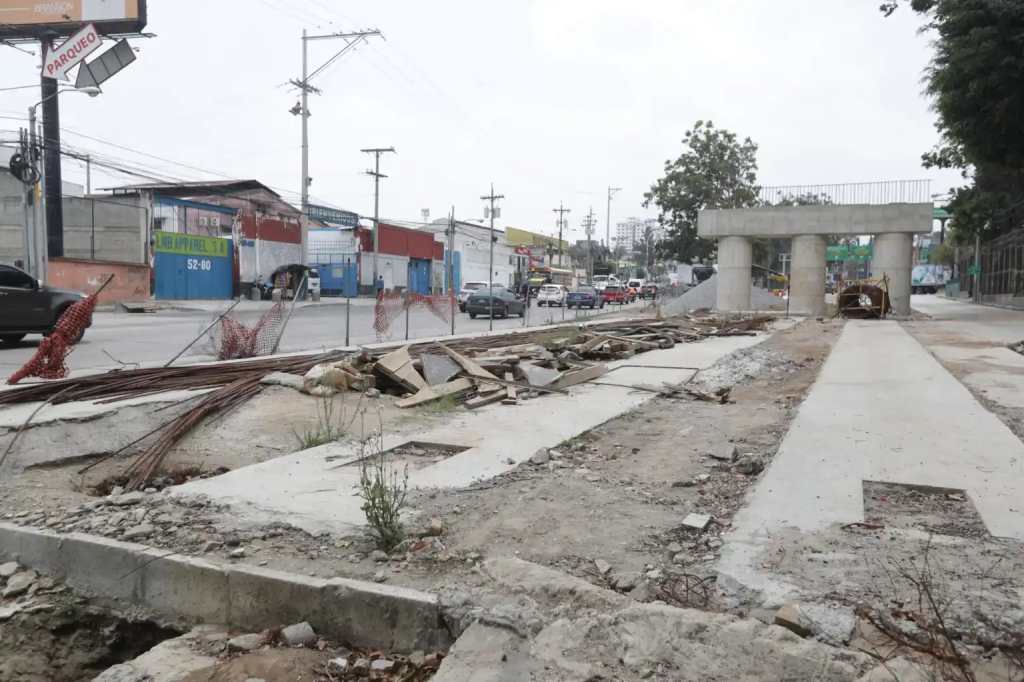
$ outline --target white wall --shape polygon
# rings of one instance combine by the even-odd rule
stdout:
[[[397,287],[405,288],[408,283],[408,257],[388,254],[379,254],[377,261],[378,273],[384,277],[384,286],[387,291]],[[374,283],[373,276],[373,252],[361,252],[360,257],[360,275],[359,279],[360,285],[372,287]]]
[[[278,266],[296,263],[302,263],[304,252],[303,245],[265,240],[253,240],[245,239],[240,242],[239,257],[240,281],[244,283],[253,283],[257,281],[265,281]],[[259,266],[257,271],[257,248]]]

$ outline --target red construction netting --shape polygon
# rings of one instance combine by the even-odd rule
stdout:
[[[230,317],[226,317],[221,320],[219,339],[214,338],[220,360],[256,357],[272,354],[278,341],[282,328],[284,316],[284,308],[282,302],[278,302],[266,312],[253,327],[249,327]]]
[[[69,371],[66,360],[72,348],[80,339],[86,328],[91,324],[91,319],[96,305],[97,293],[70,306],[62,315],[52,333],[44,337],[33,357],[20,369],[13,373],[8,380],[8,384],[15,384],[25,377],[37,377],[45,379],[58,379],[66,377]]]
[[[390,338],[391,325],[408,308],[410,313],[418,307],[426,309],[445,322],[450,323],[452,318],[452,312],[455,306],[454,291],[447,294],[427,295],[412,293],[379,293],[375,306],[374,327],[378,341]]]

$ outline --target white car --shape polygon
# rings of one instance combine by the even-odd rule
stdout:
[[[545,305],[562,307],[565,303],[567,294],[567,290],[564,286],[560,285],[547,284],[540,287],[537,297],[537,301],[538,307]]]
[[[603,291],[606,286],[611,285],[618,285],[622,282],[614,275],[594,275],[592,281],[592,286],[599,291]]]
[[[627,281],[626,287],[635,289],[639,292],[645,282],[641,279],[634,278]]]
[[[477,291],[488,287],[488,282],[484,281],[469,281],[464,283],[457,297],[458,305],[460,312],[466,312],[466,304],[470,296]],[[504,285],[493,283],[494,289],[505,289]]]

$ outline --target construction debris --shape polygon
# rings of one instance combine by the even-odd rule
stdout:
[[[766,328],[772,317],[731,319],[686,315],[660,320],[641,318],[581,326],[565,326],[554,339],[550,329],[457,340],[444,344],[432,342],[405,345],[400,348],[354,354],[341,351],[193,365],[113,371],[103,374],[28,385],[0,392],[0,406],[45,401],[54,404],[87,400],[110,402],[177,390],[208,391],[189,409],[121,449],[106,455],[100,462],[150,440],[127,470],[127,491],[143,489],[159,470],[168,452],[200,423],[243,404],[269,384],[295,387],[309,394],[328,396],[340,391],[382,392],[396,396],[398,408],[415,407],[446,398],[472,409],[499,402],[512,406],[545,393],[565,393],[567,388],[602,377],[610,370],[602,361],[625,359],[639,353],[715,336],[751,335]],[[685,385],[648,389],[672,397],[683,396],[713,402],[728,403],[728,387],[711,394]]]

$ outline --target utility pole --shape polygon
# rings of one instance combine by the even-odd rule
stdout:
[[[448,283],[448,292],[450,305],[451,325],[451,334],[455,336],[455,302],[454,261],[455,228],[454,207],[453,205],[450,212],[447,232],[448,242],[448,255],[447,259]]]
[[[588,265],[587,269],[588,275],[588,282],[593,282],[593,263],[592,236],[594,232],[595,222],[592,205],[583,221],[583,224],[587,238]]]
[[[609,186],[607,189],[607,199],[606,222],[606,235],[605,246],[610,249],[611,248],[610,231],[610,211],[611,201],[615,193],[622,190],[622,188]]]
[[[293,79],[289,82],[301,91],[301,103],[291,108],[290,113],[301,116],[301,186],[300,190],[302,218],[302,241],[304,252],[307,247],[308,237],[308,221],[309,187],[312,180],[309,176],[308,129],[308,121],[310,114],[308,107],[308,93],[313,92],[319,94],[321,90],[310,85],[310,81],[350,50],[369,37],[382,35],[379,30],[369,30],[346,33],[334,33],[308,36],[307,30],[303,29],[302,38],[302,75],[300,80]],[[327,39],[342,39],[346,45],[310,74],[308,67],[308,42]]]
[[[559,259],[558,264],[562,268],[563,241],[562,238],[563,233],[563,229],[566,225],[564,218],[564,214],[571,212],[571,209],[564,208],[562,203],[560,200],[560,206],[552,211],[558,214],[557,224],[558,228],[558,253]]]
[[[84,158],[86,166],[86,193],[87,195],[91,194],[91,156],[86,154]]]
[[[504,195],[495,195],[492,181],[489,195],[482,196],[481,200],[490,201],[489,214],[490,222],[489,269],[488,280],[489,292],[489,330],[493,331],[494,284],[493,280],[494,272],[494,223],[496,215],[495,202],[504,198]]]
[[[397,153],[393,147],[386,148],[370,148],[360,149],[364,153],[371,153],[375,155],[375,165],[374,170],[367,170],[366,174],[374,177],[374,208],[373,231],[373,244],[374,248],[373,257],[373,285],[375,288],[378,277],[379,230],[379,180],[388,176],[380,173],[380,156],[384,153]]]

